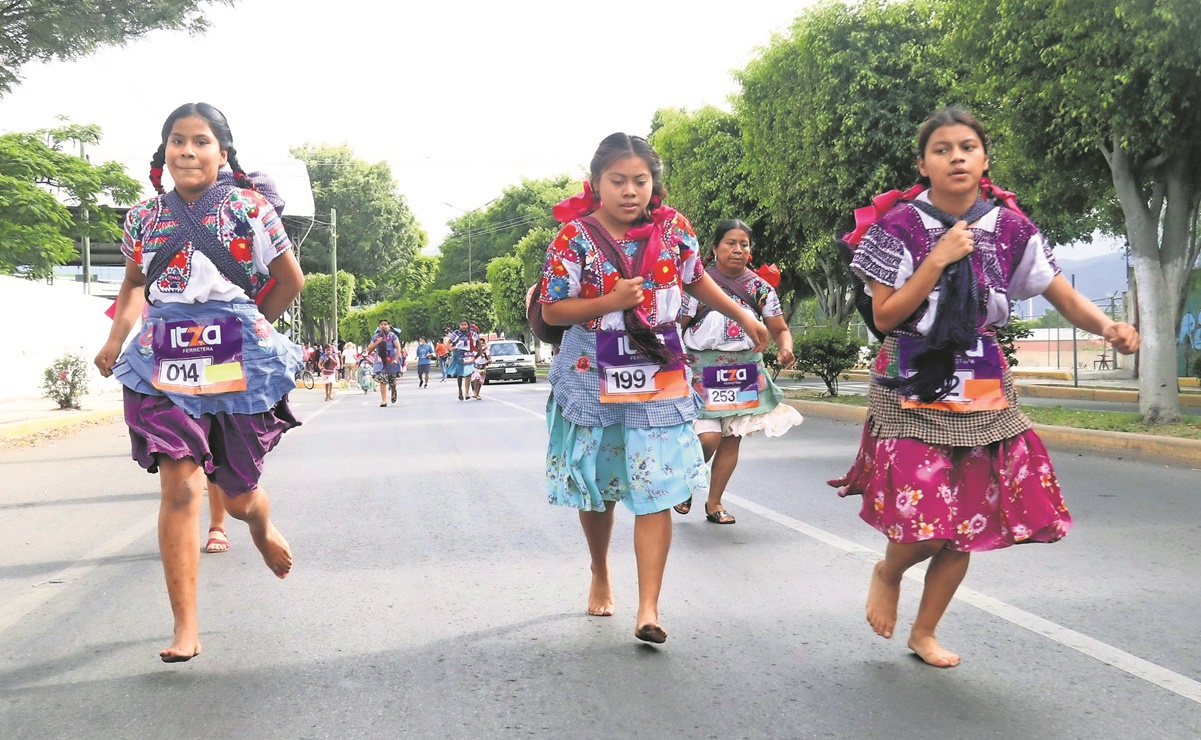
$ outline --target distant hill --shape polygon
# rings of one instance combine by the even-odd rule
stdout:
[[[1057,257],[1057,261],[1063,272],[1064,277],[1070,281],[1074,273],[1076,287],[1083,295],[1104,307],[1108,307],[1109,301],[1105,299],[1116,294],[1118,303],[1121,304],[1121,295],[1128,290],[1126,257],[1122,251],[1116,251],[1092,257],[1080,259]],[[1042,316],[1051,305],[1040,296],[1032,299],[1034,317]],[[1024,318],[1028,315],[1031,302],[1023,301],[1021,305],[1021,313]]]

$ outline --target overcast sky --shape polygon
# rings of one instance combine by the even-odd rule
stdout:
[[[210,9],[211,30],[201,38],[161,31],[121,49],[107,49],[77,62],[30,65],[22,69],[24,83],[0,100],[0,130],[29,130],[54,125],[56,114],[103,126],[104,140],[91,159],[150,160],[165,116],[180,103],[202,101],[217,105],[229,119],[244,167],[268,171],[290,148],[308,142],[346,144],[362,159],[387,162],[433,246],[447,233],[446,222],[460,211],[479,207],[519,180],[567,173],[580,176],[601,138],[617,130],[646,135],[653,112],[659,107],[725,106],[736,87],[730,71],[744,66],[775,32],[785,31],[808,0],[749,0],[722,6],[684,0],[645,0],[635,3],[545,1],[384,3],[377,0],[242,0],[236,6]]]
[[[572,2],[539,0],[395,3],[361,0],[242,0],[235,6],[210,9],[211,30],[201,37],[161,31],[123,48],[107,49],[77,62],[28,65],[21,70],[25,82],[0,100],[0,131],[25,131],[55,125],[58,114],[103,127],[104,141],[92,154],[93,161],[149,162],[166,115],[181,103],[202,101],[217,105],[229,118],[243,166],[268,172],[293,146],[310,143],[347,144],[362,160],[387,162],[434,248],[447,233],[446,220],[482,205],[519,180],[566,173],[581,177],[600,139],[617,130],[646,135],[654,110],[664,107],[696,108],[708,104],[726,108],[737,87],[731,72],[743,68],[776,33],[784,33],[810,0],[745,0],[717,5],[693,0],[643,0],[633,3]],[[141,170],[129,174],[144,181]]]

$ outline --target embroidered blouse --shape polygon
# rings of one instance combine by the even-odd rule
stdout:
[[[1055,261],[1050,244],[1030,220],[1008,208],[998,207],[971,226],[975,247],[970,257],[980,290],[982,326],[999,328],[1008,322],[1011,310],[1009,301],[1024,300],[1043,293],[1061,270]],[[907,202],[896,206],[869,228],[855,252],[850,268],[864,281],[870,296],[872,280],[897,290],[909,279],[947,229],[937,220]],[[900,335],[919,336],[928,334],[933,324],[940,290],[936,287],[925,301],[894,331]],[[929,201],[928,190],[917,197]]]
[[[683,331],[684,346],[696,350],[743,351],[751,349],[755,343],[737,322],[716,311],[710,311],[698,322]],[[765,317],[782,316],[783,312],[776,290],[760,276],[752,272],[746,290],[755,300],[759,308],[759,314],[747,304],[741,296],[731,294],[723,289],[736,304],[753,315]],[[696,298],[686,294],[683,298],[682,316],[695,316],[700,305]]]
[[[545,305],[567,298],[595,298],[611,292],[620,278],[618,267],[610,264],[599,247],[593,241],[577,219],[563,226],[547,251],[540,288],[539,301]],[[704,270],[698,258],[698,243],[691,225],[684,215],[677,213],[663,227],[661,244],[651,246],[659,250],[659,257],[652,271],[643,275],[644,300],[642,305],[652,326],[676,321],[680,314],[684,285],[699,280]],[[614,311],[580,325],[588,331],[625,329],[622,311]],[[635,240],[618,240],[617,244],[627,256],[633,257],[639,245]]]
[[[234,188],[218,206],[201,217],[201,223],[215,234],[243,267],[256,289],[269,279],[268,264],[292,246],[277,213],[262,195],[252,190]],[[211,261],[189,243],[171,260],[163,274],[150,286],[150,298],[157,303],[201,303],[211,301],[250,300],[244,291],[224,277]],[[122,252],[145,273],[149,267],[156,251],[166,246],[177,227],[177,217],[158,196],[138,203],[130,209],[125,219]]]

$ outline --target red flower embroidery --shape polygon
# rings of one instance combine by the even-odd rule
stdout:
[[[264,318],[258,318],[255,323],[255,332],[257,336],[265,338],[271,335],[271,326]]]
[[[179,251],[170,261],[168,267],[180,270],[186,269],[188,262],[186,251]]]
[[[651,310],[654,304],[655,292],[656,292],[654,288],[646,288],[644,285],[643,292],[643,298],[641,303],[641,307],[648,312]]]
[[[591,364],[589,357],[585,355],[581,355],[577,360],[575,364],[575,369],[580,372],[586,372],[590,370]]]
[[[728,337],[732,338],[736,338],[740,336],[741,330],[738,325],[733,323],[729,323],[727,327],[727,333]]]
[[[560,262],[556,261],[552,266],[552,270],[553,274],[560,276],[565,276],[568,274],[565,266]]]
[[[603,283],[603,291],[605,294],[612,292],[618,281],[620,275],[615,271],[610,272],[605,272],[602,279]]]
[[[889,363],[889,357],[887,351],[882,348],[877,356],[874,369],[879,374],[885,374],[887,371]]]
[[[242,236],[231,241],[230,246],[231,254],[239,261],[245,263],[250,262],[252,258],[248,240]]]
[[[674,260],[668,259],[662,259],[657,264],[655,270],[655,279],[658,284],[666,284],[675,282],[677,271]]]
[[[586,298],[594,298],[599,296],[599,292],[596,286],[591,283],[585,283],[581,288],[581,297]]]
[[[142,263],[143,251],[143,242],[140,240],[138,240],[134,243],[132,260],[139,265]]]

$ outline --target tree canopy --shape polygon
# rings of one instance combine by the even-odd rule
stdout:
[[[113,162],[96,165],[63,150],[65,144],[97,144],[102,136],[98,126],[66,124],[58,128],[30,133],[12,133],[0,135],[0,273],[20,272],[30,277],[47,277],[55,266],[63,264],[76,256],[74,241],[85,233],[97,241],[120,242],[121,230],[118,216],[111,207],[97,203],[103,195],[120,205],[129,205],[136,201],[141,191],[140,184],[126,175],[121,165]],[[82,214],[87,211],[86,227]]]
[[[206,20],[201,9],[216,4],[232,4],[232,0],[110,0],[100,3],[83,0],[11,0],[0,4],[0,95],[9,91],[20,82],[19,68],[31,61],[68,60],[85,56],[103,46],[121,45],[159,29],[181,29],[196,34],[206,29]]]
[[[424,248],[428,237],[417,223],[403,195],[399,193],[390,168],[385,162],[371,164],[355,157],[347,146],[307,145],[292,149],[292,155],[306,163],[313,191],[318,220],[327,221],[332,208],[337,212],[338,268],[356,275],[375,279],[398,271]],[[314,230],[305,241],[300,256],[301,266],[307,272],[329,272],[331,253],[330,232],[328,228]]]
[[[1120,205],[1125,235],[1130,245],[1143,346],[1140,352],[1140,405],[1146,422],[1171,421],[1180,418],[1174,337],[1183,307],[1189,274],[1198,257],[1198,206],[1201,196],[1201,66],[1201,4],[1193,0],[1062,0],[1051,4],[1040,0],[944,0],[941,6],[953,28],[948,44],[961,56],[975,60],[964,86],[1006,137],[1013,153],[1022,159],[1034,192],[1060,195],[1085,222],[1108,202]],[[1047,221],[1060,210],[1047,203]],[[1036,220],[1043,221],[1044,209],[1038,210]]]

